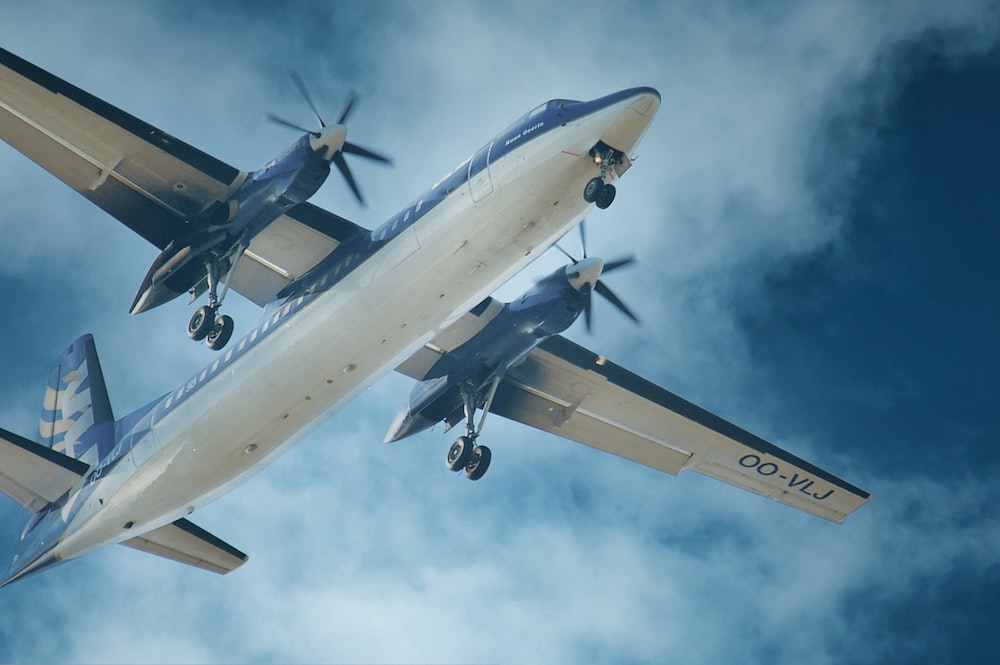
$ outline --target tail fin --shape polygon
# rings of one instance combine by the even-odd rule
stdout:
[[[85,334],[73,342],[54,365],[50,373],[45,391],[39,429],[39,443],[66,455],[94,466],[110,452],[114,444],[114,418],[94,342],[91,334]]]

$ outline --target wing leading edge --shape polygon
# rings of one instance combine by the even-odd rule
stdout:
[[[870,499],[870,494],[658,386],[557,335],[540,344],[520,365],[510,368],[497,393],[490,411],[505,417],[675,475],[688,468],[837,523]]]
[[[225,200],[246,177],[245,173],[189,145],[7,51],[0,48],[0,137],[18,150],[160,249],[182,233],[185,223],[217,201]]]

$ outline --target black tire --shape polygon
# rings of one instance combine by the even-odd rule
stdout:
[[[462,436],[455,441],[450,448],[446,458],[446,467],[450,470],[456,472],[463,470],[466,467],[473,455],[474,443],[470,437],[466,436]]]
[[[234,321],[229,315],[223,315],[215,319],[214,326],[207,336],[206,343],[209,348],[217,351],[222,349],[229,341],[234,331]]]
[[[491,461],[491,450],[485,446],[476,446],[473,450],[472,456],[465,468],[465,474],[468,479],[475,481],[483,477],[488,469]]]
[[[606,184],[601,189],[596,200],[596,206],[600,209],[605,209],[609,207],[614,200],[616,195],[616,188],[610,184]]]
[[[601,178],[595,177],[586,184],[583,194],[584,200],[590,203],[597,201],[604,186],[604,183]]]
[[[215,324],[216,312],[214,308],[207,306],[202,306],[197,308],[189,321],[187,333],[190,338],[195,341],[202,341],[212,330]]]

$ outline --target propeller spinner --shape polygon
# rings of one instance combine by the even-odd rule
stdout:
[[[639,319],[609,287],[599,277],[634,263],[636,259],[633,255],[605,263],[601,258],[587,258],[584,222],[579,223],[582,259],[577,259],[558,244],[555,247],[572,261],[572,266],[567,266],[567,276],[572,287],[585,295],[584,311],[585,325],[589,333],[592,326],[592,295],[595,291],[633,321],[639,324]]]

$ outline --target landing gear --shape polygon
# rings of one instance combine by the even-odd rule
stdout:
[[[616,195],[616,189],[614,185],[608,184],[604,184],[596,200],[596,206],[600,209],[605,209],[609,207],[613,201]]]
[[[202,341],[208,336],[214,326],[216,315],[216,309],[210,306],[200,306],[194,313],[189,322],[187,331],[189,338],[195,341]]]
[[[501,378],[498,376],[493,379],[482,408],[483,412],[477,427],[474,419],[475,411],[477,407],[479,391],[470,385],[462,386],[461,390],[466,418],[466,435],[458,438],[449,449],[446,458],[446,467],[453,472],[464,470],[467,478],[474,481],[482,478],[488,469],[492,458],[491,450],[487,447],[476,443],[484,424]]]
[[[214,320],[214,324],[211,330],[206,337],[206,345],[213,350],[220,350],[229,342],[234,330],[234,321],[229,315],[221,315]]]
[[[608,146],[601,141],[591,149],[590,154],[594,161],[600,168],[600,176],[591,179],[584,188],[583,197],[589,203],[595,203],[598,208],[605,209],[611,205],[616,195],[616,188],[611,184],[607,182],[609,170],[623,162],[624,154]]]
[[[595,203],[598,208],[605,209],[609,207],[613,201],[616,195],[616,189],[614,185],[606,184],[601,177],[595,177],[589,181],[585,187],[583,196],[585,200],[590,203]]]
[[[243,253],[241,248],[236,255],[236,259],[231,265],[226,258],[205,260],[209,294],[209,304],[198,308],[190,319],[188,326],[188,336],[195,341],[204,341],[211,350],[220,350],[229,342],[234,330],[234,321],[229,315],[218,315],[217,313],[229,288],[229,284],[239,259]],[[226,278],[221,295],[218,293],[219,279],[225,273]]]
[[[454,442],[448,452],[446,459],[446,465],[449,470],[456,472],[464,470],[467,478],[474,481],[483,477],[488,469],[491,461],[492,455],[491,451],[487,446],[475,444],[475,438],[467,436],[461,436]]]

